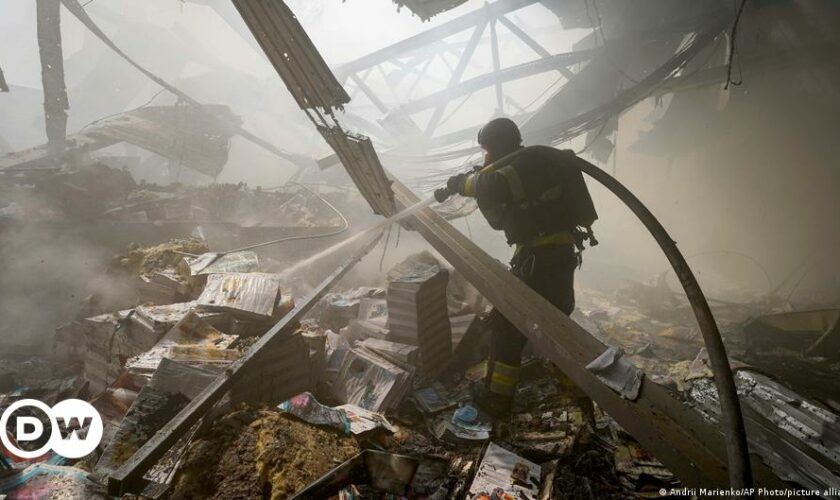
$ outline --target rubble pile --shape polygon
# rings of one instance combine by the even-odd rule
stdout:
[[[783,480],[817,490],[840,487],[840,477],[837,473],[840,456],[827,450],[838,449],[837,424],[840,420],[840,386],[835,382],[840,374],[840,350],[835,348],[840,340],[840,313],[817,301],[810,308],[792,311],[789,303],[776,297],[767,296],[753,301],[739,302],[712,301],[712,306],[726,346],[748,428],[751,450]],[[578,310],[571,316],[604,343],[614,346],[650,379],[673,390],[711,422],[719,422],[719,405],[709,360],[689,304],[683,297],[670,290],[661,278],[649,283],[633,283],[611,295],[588,290],[578,294]]]
[[[62,168],[24,170],[13,175],[0,175],[0,226],[24,223],[72,223],[74,227],[100,239],[95,227],[104,224],[115,230],[122,229],[119,224],[128,224],[136,230],[152,232],[152,225],[169,225],[183,232],[183,227],[197,223],[219,227],[228,232],[237,227],[266,229],[284,227],[340,226],[342,220],[317,194],[305,187],[293,184],[269,189],[251,188],[242,183],[230,184],[189,185],[177,183],[158,185],[143,181],[136,183],[127,169],[111,167],[103,163],[75,161]]]
[[[621,499],[658,494],[659,489],[680,486],[672,474],[628,435],[561,372],[529,348],[511,415],[496,419],[483,412],[475,399],[485,379],[489,304],[458,274],[426,252],[413,255],[390,270],[379,286],[337,290],[322,297],[288,333],[256,350],[255,344],[296,305],[283,275],[268,272],[260,256],[252,251],[213,253],[201,239],[181,239],[146,248],[136,247],[116,262],[124,274],[138,281],[139,306],[80,318],[56,330],[53,366],[38,360],[0,365],[0,408],[20,399],[35,397],[48,403],[71,397],[89,400],[103,417],[106,431],[98,451],[76,462],[51,453],[37,461],[22,459],[4,449],[0,493],[16,499],[30,490],[65,487],[93,498],[102,494],[105,480],[247,352],[255,360],[210,412],[177,440],[144,476],[172,498],[320,498]],[[630,399],[637,397],[642,374],[673,389],[710,420],[718,418],[712,375],[698,333],[678,298],[665,309],[661,298],[643,297],[645,290],[661,295],[662,288],[638,284],[613,296],[583,290],[574,318],[611,348],[587,367],[608,386]],[[770,414],[763,423],[795,433],[808,426],[799,444],[787,450],[774,447],[775,435],[766,429],[755,448],[782,478],[812,487],[830,483],[836,478],[827,466],[835,454],[837,414],[829,402],[811,400],[764,375],[747,363],[737,363],[737,379],[748,419]],[[736,313],[723,317],[729,344],[750,346],[759,358],[761,325],[801,332],[802,343],[783,344],[801,363],[814,351],[829,372],[837,361],[831,357],[837,315],[825,311],[816,316],[774,317],[739,323]],[[788,468],[796,449],[819,457],[805,473]]]
[[[234,385],[222,403],[171,448],[145,476],[177,498],[282,498],[317,490],[341,498],[365,498],[386,493],[414,498],[492,495],[496,487],[528,499],[552,488],[543,479],[544,464],[556,471],[550,482],[566,476],[559,460],[598,450],[604,463],[613,463],[621,442],[609,433],[610,425],[596,426],[593,411],[552,366],[535,360],[529,363],[514,414],[496,422],[476,407],[473,387],[483,384],[484,364],[474,365],[472,355],[454,356],[480,350],[488,331],[482,325],[489,306],[458,274],[444,267],[429,253],[413,255],[390,271],[383,287],[342,290],[326,295],[288,338],[260,351],[263,362]],[[96,489],[205,388],[295,306],[280,275],[262,272],[260,258],[252,252],[223,255],[210,253],[200,240],[179,240],[149,248],[135,248],[119,263],[136,278],[165,272],[178,276],[189,291],[184,302],[145,304],[84,318],[57,329],[54,350],[67,373],[45,372],[41,381],[15,379],[15,367],[6,368],[3,404],[34,395],[48,402],[70,396],[89,400],[103,417],[106,431],[98,452],[74,464],[54,455],[45,462],[73,471],[92,471],[80,487]],[[3,453],[15,480],[0,481],[0,494],[25,490],[41,465]],[[511,464],[510,474],[486,474],[494,460]],[[632,491],[636,487],[630,475],[618,490]],[[595,434],[610,445],[591,447]]]

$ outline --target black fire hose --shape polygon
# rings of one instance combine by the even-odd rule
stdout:
[[[681,284],[691,305],[700,329],[709,358],[719,398],[721,410],[721,420],[725,434],[725,442],[731,488],[749,490],[753,485],[753,481],[744,422],[732,372],[720,333],[707,301],[694,275],[680,251],[663,226],[637,197],[615,178],[591,163],[574,155],[573,166],[599,182],[612,192],[634,213],[650,232],[665,254]]]
[[[721,421],[724,428],[730,487],[737,490],[749,491],[753,484],[745,427],[736,388],[723,341],[707,301],[696,279],[683,256],[663,226],[637,197],[615,178],[591,163],[573,154],[571,166],[585,173],[602,184],[620,199],[634,213],[650,232],[665,254],[679,279],[693,310],[704,340],[719,397],[721,409]],[[435,191],[435,197],[440,203],[453,194],[446,187]],[[753,497],[749,495],[740,498]]]

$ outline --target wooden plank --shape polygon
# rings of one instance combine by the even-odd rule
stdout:
[[[274,342],[281,341],[291,333],[290,329],[323,297],[333,285],[351,269],[353,265],[372,249],[381,236],[381,231],[368,238],[359,250],[329,276],[308,296],[276,324],[241,358],[234,363],[186,406],[182,411],[162,428],[116,471],[108,477],[107,485],[109,494],[118,495],[140,491],[144,485],[143,474],[150,468],[204,415],[218,402],[237,380],[246,375],[248,370],[258,364],[260,351]]]

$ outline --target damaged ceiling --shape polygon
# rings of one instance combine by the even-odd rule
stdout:
[[[44,102],[36,113],[47,143],[15,151],[0,141],[0,229],[10,235],[0,247],[0,312],[4,317],[0,354],[0,410],[24,399],[88,401],[104,421],[105,434],[96,452],[77,460],[52,452],[31,461],[0,445],[0,498],[61,497],[286,498],[635,498],[700,488],[760,487],[779,495],[810,494],[835,499],[840,493],[840,394],[835,383],[840,367],[840,311],[833,291],[795,307],[790,297],[812,269],[806,265],[779,282],[762,268],[770,291],[747,300],[706,299],[687,263],[671,237],[694,238],[694,226],[674,223],[673,214],[656,209],[669,233],[616,177],[639,191],[681,172],[673,158],[664,174],[636,164],[619,172],[616,165],[620,116],[652,106],[651,126],[637,129],[637,147],[656,149],[662,125],[686,120],[686,92],[724,86],[733,104],[717,102],[703,117],[739,109],[749,75],[799,68],[815,77],[807,83],[836,93],[836,67],[823,62],[837,41],[820,20],[809,38],[803,18],[778,19],[779,13],[814,13],[816,2],[792,1],[777,9],[749,4],[745,15],[771,28],[743,43],[763,47],[733,66],[740,15],[728,3],[499,0],[437,18],[468,0],[393,0],[425,22],[414,34],[331,67],[309,8],[321,8],[302,2],[234,0],[231,5],[194,1],[235,31],[255,53],[293,106],[275,127],[211,99],[156,69],[160,62],[117,44],[78,0],[38,0],[38,23]],[[671,289],[666,271],[647,281],[616,276],[578,286],[575,313],[565,315],[500,263],[499,237],[473,216],[469,199],[434,206],[428,192],[475,163],[477,118],[512,116],[530,144],[579,144],[592,162],[584,170],[626,201],[659,241],[688,297]],[[60,14],[67,11],[91,34],[159,91],[143,106],[118,112],[68,132],[74,95],[66,89]],[[491,418],[476,396],[495,374],[489,360],[494,343],[493,307],[529,341],[510,414]],[[255,187],[219,178],[254,166],[232,152],[237,135],[294,168]],[[265,138],[278,132],[309,134],[293,154]],[[685,202],[696,195],[710,211],[709,175],[693,178]],[[586,261],[607,276],[618,268],[590,248]],[[605,245],[622,250],[628,234],[609,225]],[[551,39],[572,29],[581,32],[565,49]],[[157,184],[142,175],[161,165],[168,182]],[[615,206],[598,197],[603,219],[617,218]],[[743,413],[743,433],[731,415],[733,400]],[[151,104],[165,90],[175,104]],[[613,159],[612,176],[594,166]]]

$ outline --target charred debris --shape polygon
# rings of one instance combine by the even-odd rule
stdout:
[[[709,177],[732,174],[727,189],[751,190],[758,174],[794,179],[777,165],[786,161],[759,150],[760,140],[732,138],[747,130],[768,134],[767,121],[801,117],[801,124],[778,129],[810,136],[800,163],[817,172],[801,181],[824,185],[836,180],[836,147],[820,120],[840,108],[835,32],[840,10],[824,2],[793,0],[773,3],[648,1],[631,9],[621,1],[395,0],[388,13],[420,28],[336,65],[322,54],[315,10],[305,1],[185,1],[182,6],[226,27],[231,43],[258,61],[268,80],[283,83],[282,114],[265,114],[257,100],[204,98],[222,86],[185,77],[185,61],[226,68],[195,46],[186,57],[145,53],[127,39],[136,22],[117,35],[99,26],[119,18],[116,10],[75,0],[39,0],[16,14],[36,16],[40,89],[21,85],[14,59],[0,58],[0,334],[0,411],[21,400],[36,399],[50,406],[70,398],[89,402],[104,420],[103,440],[92,454],[73,460],[52,452],[29,459],[0,444],[0,498],[236,498],[623,499],[697,495],[696,490],[732,487],[730,433],[695,303],[676,290],[686,277],[627,263],[653,250],[629,239],[617,207],[604,201],[602,247],[585,253],[573,312],[568,318],[513,276],[498,260],[511,256],[465,197],[434,205],[423,201],[450,176],[479,161],[474,138],[481,123],[494,116],[511,116],[528,143],[571,148],[631,186],[675,234],[706,292],[726,349],[743,419],[752,486],[770,491],[815,491],[823,498],[840,498],[840,292],[835,261],[838,233],[819,221],[818,249],[786,242],[811,235],[791,212],[815,220],[820,208],[837,207],[836,187],[767,211],[778,222],[739,222],[754,195],[723,197]],[[484,411],[478,397],[488,378],[495,306],[528,339],[511,412],[499,417]],[[84,82],[70,72],[93,43],[135,76],[113,95],[90,91],[115,63],[88,62]],[[696,214],[657,198],[658,179],[679,198],[702,197]],[[671,158],[622,175],[619,149],[636,168],[642,155]],[[68,58],[62,27],[86,39],[83,49]],[[749,159],[746,149],[766,161],[766,170],[731,165]],[[230,84],[269,88],[230,69]],[[799,94],[819,95],[821,104],[790,105]],[[718,169],[714,149],[733,158],[727,173]],[[46,438],[12,443],[27,451],[44,445]],[[632,147],[618,142],[625,123],[633,130]],[[567,51],[556,42],[567,31],[578,33]],[[249,171],[252,157],[277,169]],[[282,130],[265,126],[266,117],[285,119]],[[479,112],[459,109],[480,94]],[[744,231],[732,237],[719,218]],[[784,244],[769,244],[780,232],[791,235]],[[326,10],[353,9],[352,3],[323,6]],[[47,414],[27,413],[49,428]]]

